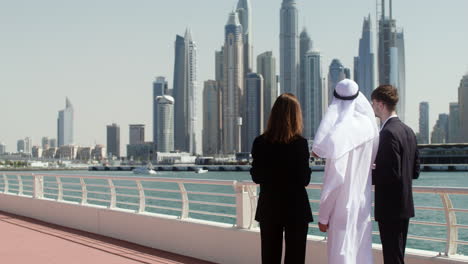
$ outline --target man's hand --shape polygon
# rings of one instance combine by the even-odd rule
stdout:
[[[318,158],[320,157],[314,152],[313,152],[311,153],[313,157]]]
[[[321,232],[327,232],[329,226],[328,224],[326,225],[319,222],[318,225]]]

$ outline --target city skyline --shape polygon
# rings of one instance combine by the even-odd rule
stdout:
[[[10,109],[19,109],[5,118],[1,125],[9,129],[0,135],[0,140],[6,144],[8,151],[12,151],[17,140],[30,135],[36,143],[43,136],[54,137],[56,128],[54,117],[59,109],[65,96],[72,98],[75,106],[75,142],[80,145],[105,144],[104,125],[115,122],[123,126],[134,123],[147,124],[147,134],[151,136],[151,81],[156,76],[166,76],[171,84],[173,64],[173,36],[188,25],[192,28],[199,48],[200,66],[199,82],[214,78],[214,52],[222,43],[223,28],[230,9],[229,5],[212,1],[196,4],[213,17],[208,20],[201,16],[202,10],[197,9],[196,15],[187,15],[182,24],[178,21],[164,29],[150,10],[157,10],[157,6],[146,2],[137,6],[115,3],[110,9],[118,14],[124,14],[123,18],[109,14],[104,10],[110,5],[103,3],[92,5],[88,2],[63,4],[57,1],[47,1],[41,5],[32,2],[25,8],[22,4],[8,3],[0,12],[5,20],[5,35],[0,37],[6,49],[0,54],[4,59],[0,65],[1,71],[9,73],[0,79],[0,88],[6,103],[1,105],[2,112],[11,113]],[[467,40],[460,25],[466,25],[466,18],[459,10],[466,10],[467,2],[452,1],[450,5],[425,1],[425,12],[441,18],[436,21],[417,21],[418,17],[411,17],[423,2],[419,1],[410,2],[394,1],[394,17],[405,30],[407,106],[407,122],[417,132],[418,103],[425,100],[431,104],[430,127],[433,127],[439,113],[448,113],[449,103],[457,101],[457,90],[460,78],[467,72],[466,53]],[[299,12],[299,27],[307,27],[312,40],[323,53],[323,68],[330,64],[331,58],[338,58],[349,68],[357,51],[363,16],[375,13],[375,1],[351,4],[343,1],[343,10],[353,10],[351,16],[324,3],[297,3]],[[254,56],[271,49],[275,57],[279,57],[279,1],[267,6],[265,1],[252,1],[252,15]],[[185,13],[174,6],[181,3],[191,6],[190,2],[174,0],[175,4],[164,4],[168,14]],[[77,42],[65,26],[71,26],[73,33],[82,40]],[[83,14],[71,9],[88,10],[92,6],[95,11]],[[452,16],[443,15],[438,12],[442,8],[449,10]],[[336,14],[333,21],[318,13]],[[346,39],[346,45],[334,43],[335,39]],[[433,66],[435,60],[444,66],[440,70]],[[432,32],[445,32],[443,40]],[[141,38],[156,32],[157,38]],[[331,38],[326,36],[329,30],[337,33]],[[125,36],[123,43],[116,43],[120,35]],[[443,56],[432,51],[443,49]],[[141,30],[132,31],[136,25],[142,26]],[[321,7],[324,12],[311,12]],[[444,90],[443,97],[438,93],[440,89]],[[122,139],[129,138],[122,132]],[[346,26],[342,21],[351,21]],[[14,14],[22,14],[17,19]],[[135,52],[136,47],[142,51]]]

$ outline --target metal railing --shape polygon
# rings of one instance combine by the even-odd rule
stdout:
[[[0,179],[0,193],[14,194],[39,199],[51,199],[60,202],[75,202],[82,205],[103,205],[110,209],[131,209],[136,213],[149,213],[153,209],[171,211],[181,219],[187,219],[194,214],[231,219],[235,227],[249,229],[256,227],[254,219],[258,196],[256,184],[251,182],[240,182],[232,180],[210,180],[140,177],[91,176],[77,175],[36,174],[16,173],[2,173]],[[446,227],[446,233],[445,238],[409,235],[409,239],[438,242],[445,243],[445,256],[457,254],[458,245],[468,245],[468,241],[459,240],[459,230],[468,229],[468,225],[457,223],[457,212],[468,213],[468,209],[455,208],[449,195],[459,195],[468,196],[468,188],[414,187],[412,192],[423,194],[435,194],[440,197],[443,207],[429,206],[415,206],[416,210],[444,212],[446,222],[436,222],[411,220],[411,224],[426,226]],[[191,185],[220,188],[224,187],[224,192],[214,191],[206,191],[187,187]],[[322,185],[313,182],[306,188],[312,190],[320,190]],[[209,210],[206,207],[226,208],[234,213]],[[212,201],[195,198],[199,197],[215,198],[219,201]],[[233,202],[219,202],[220,197],[233,200]],[[175,206],[170,206],[158,204],[163,202],[179,204]],[[319,204],[319,200],[310,199],[311,204]],[[155,187],[154,184],[166,184],[166,187]],[[310,227],[317,228],[317,224],[311,224]]]

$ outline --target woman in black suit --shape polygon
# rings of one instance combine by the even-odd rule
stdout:
[[[305,188],[310,183],[311,170],[309,166],[309,159],[310,155],[307,140],[301,136],[303,126],[300,105],[296,97],[288,92],[278,97],[271,111],[266,131],[254,140],[251,153],[253,158],[252,166],[250,173],[254,182],[260,185],[260,192],[255,219],[260,223],[262,263],[272,264],[281,263],[283,236],[283,231],[285,236],[285,264],[305,263],[305,259],[308,224],[313,221],[308,195]]]

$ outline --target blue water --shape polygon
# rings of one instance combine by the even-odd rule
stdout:
[[[423,172],[419,179],[414,181],[414,186],[461,187],[468,187],[468,172]],[[251,181],[249,172],[210,172],[203,174],[197,174],[193,172],[184,172],[160,171],[156,177],[171,178],[224,180]],[[411,235],[446,238],[446,227],[439,227],[410,224],[409,234]],[[445,252],[445,243],[422,240],[408,239],[407,247],[441,252]],[[233,188],[228,186],[185,184],[187,191],[194,191],[224,193],[234,194]],[[414,194],[415,206],[443,207],[440,197],[436,194]],[[437,211],[417,210],[414,220],[432,222],[445,223],[445,215],[443,211]],[[190,209],[195,210],[229,214],[236,215],[235,208],[190,203]],[[217,197],[195,194],[189,194],[189,200],[194,201],[206,201],[231,204],[235,204],[235,197]],[[121,177],[136,176],[130,172],[105,172],[77,171],[75,172],[60,172],[60,174],[75,175],[88,175]],[[188,217],[234,224],[235,218],[190,213]],[[137,187],[134,182],[117,180],[113,182],[116,186],[118,194],[134,195],[138,196],[139,191],[119,188],[125,186]],[[143,182],[143,188],[172,190],[179,191],[179,186],[174,183],[165,183]],[[180,209],[183,206],[181,202],[146,199],[146,205],[154,205]],[[468,195],[451,195],[450,197],[455,208],[468,209]],[[123,204],[118,202],[129,202],[138,204],[138,197],[117,196],[117,207],[136,210],[137,206]],[[49,188],[57,188],[54,177],[46,177],[45,192],[50,192],[44,197],[56,199],[56,191]],[[146,195],[164,198],[180,199],[180,194],[176,193],[160,191],[151,191],[145,190]],[[92,197],[105,200],[110,200],[111,195],[88,193],[88,203],[107,206],[109,202],[92,201]],[[64,195],[81,196],[81,190],[79,186],[65,184],[64,188],[77,191],[64,191]],[[179,216],[181,212],[173,210],[159,209],[147,207],[145,211]],[[463,225],[468,225],[468,213],[456,212],[457,222]],[[313,172],[311,181],[315,183],[321,183],[323,178],[323,172]],[[320,190],[308,190],[310,199],[320,200]],[[468,241],[468,229],[460,229],[458,240]],[[89,186],[88,191],[104,192],[109,193],[108,188]],[[87,183],[107,186],[107,180],[86,180]],[[468,255],[468,246],[458,245],[458,254]],[[322,235],[317,228],[309,228],[309,234]],[[61,179],[65,183],[80,183],[74,179]],[[318,212],[318,204],[311,203],[313,212]],[[373,235],[374,243],[380,243],[379,235]],[[67,201],[81,201],[77,198],[64,197]],[[9,176],[10,183],[15,183],[15,176]],[[30,187],[25,187],[26,194],[32,191]],[[376,222],[374,224],[374,231],[378,230]]]

